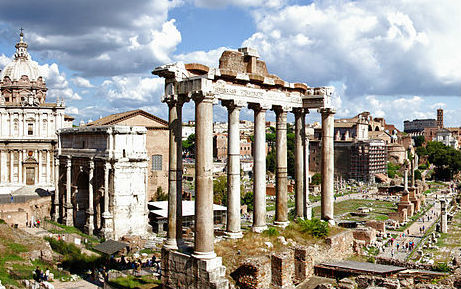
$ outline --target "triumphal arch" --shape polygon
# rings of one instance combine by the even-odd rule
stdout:
[[[259,60],[258,52],[250,48],[241,48],[236,51],[224,51],[219,61],[219,68],[213,68],[197,63],[186,64],[178,63],[161,66],[154,69],[153,74],[165,78],[165,93],[162,100],[169,106],[169,125],[170,131],[169,164],[168,235],[162,254],[162,283],[167,288],[228,288],[228,283],[224,276],[225,269],[214,251],[213,196],[213,105],[220,104],[228,108],[228,209],[226,235],[230,238],[238,238],[242,236],[240,221],[240,179],[239,114],[242,107],[246,106],[254,111],[254,194],[253,231],[260,232],[266,229],[266,189],[265,116],[267,110],[273,110],[276,115],[276,209],[274,225],[283,227],[288,224],[287,159],[287,113],[295,113],[295,165],[295,189],[296,217],[306,218],[310,216],[309,208],[307,175],[308,169],[308,143],[305,133],[305,115],[311,109],[317,109],[322,118],[322,205],[321,215],[323,220],[333,222],[333,203],[334,157],[333,152],[334,110],[330,104],[332,89],[327,87],[310,87],[303,83],[289,83],[268,72],[264,61]],[[182,210],[181,206],[182,180],[182,105],[191,100],[195,102],[196,142],[195,187],[195,241],[193,253],[188,254],[182,238]]]

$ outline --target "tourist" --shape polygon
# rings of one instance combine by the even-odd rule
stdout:
[[[41,271],[39,267],[37,266],[35,271],[34,272],[34,280],[37,280],[35,281],[39,282],[41,281],[40,279],[40,275]]]
[[[47,281],[49,281],[50,273],[50,272],[49,268],[46,268],[44,276],[44,280]]]

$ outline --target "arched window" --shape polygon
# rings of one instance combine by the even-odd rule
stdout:
[[[34,130],[33,123],[28,123],[27,126],[28,124],[27,128],[28,126],[28,135],[31,136],[34,134]]]

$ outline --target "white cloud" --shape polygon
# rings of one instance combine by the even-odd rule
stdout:
[[[225,47],[221,47],[216,49],[208,51],[194,51],[189,53],[176,55],[175,57],[175,61],[182,61],[186,63],[198,63],[206,65],[210,67],[218,67],[219,64],[218,61],[223,51],[227,50],[229,49]]]
[[[60,72],[57,63],[50,64],[52,65],[47,64],[40,66],[41,73],[44,75],[48,89],[47,96],[48,99],[56,99],[58,98],[66,100],[64,101],[73,100],[81,100],[81,96],[77,93],[73,91],[73,90],[69,85],[69,83],[66,78],[66,74],[64,72]]]
[[[0,70],[1,70],[8,64],[12,61],[12,59],[8,57],[3,54],[1,55],[0,56]]]
[[[287,1],[281,0],[193,0],[194,4],[199,7],[210,8],[222,8],[227,6],[250,7],[260,7],[262,6],[268,8],[276,8],[281,6]]]
[[[260,8],[254,10],[253,15],[258,30],[242,44],[258,48],[262,59],[266,60],[269,70],[280,75],[290,81],[301,81],[313,86],[327,85],[332,82],[343,82],[347,87],[345,97],[355,97],[368,94],[385,95],[459,95],[461,83],[461,62],[459,30],[461,23],[460,17],[448,17],[453,11],[461,11],[461,1],[442,0],[436,3],[428,0],[390,0],[376,5],[376,1],[369,0],[347,1],[328,1],[318,0],[308,5],[286,5],[277,10]]]
[[[73,84],[79,87],[84,88],[90,88],[94,87],[88,79],[81,77],[77,76],[72,79],[71,80]]]
[[[129,76],[117,76],[113,77],[109,80],[104,81],[99,92],[98,93],[105,96],[111,102],[121,100],[138,103],[145,103],[154,101],[158,103],[160,100],[163,93],[164,85],[164,78],[143,78],[137,75],[133,75]]]
[[[66,107],[65,111],[67,114],[78,115],[79,113],[79,109],[77,107],[69,106],[67,107]]]

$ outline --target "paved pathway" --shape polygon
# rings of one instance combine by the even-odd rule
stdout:
[[[82,279],[79,280],[74,282],[69,281],[69,282],[54,281],[53,283],[52,283],[55,288],[56,289],[93,289],[104,288],[100,286],[98,286],[87,281]]]
[[[426,200],[434,204],[434,206],[429,210],[421,217],[406,229],[405,232],[389,231],[392,234],[398,234],[394,241],[393,245],[384,248],[384,251],[377,256],[397,259],[400,260],[405,260],[412,251],[405,249],[405,245],[410,242],[414,242],[417,246],[421,240],[424,235],[429,229],[437,219],[440,213],[440,202],[430,199]],[[397,251],[397,244],[399,244],[399,248]],[[424,231],[421,229],[424,228]]]

